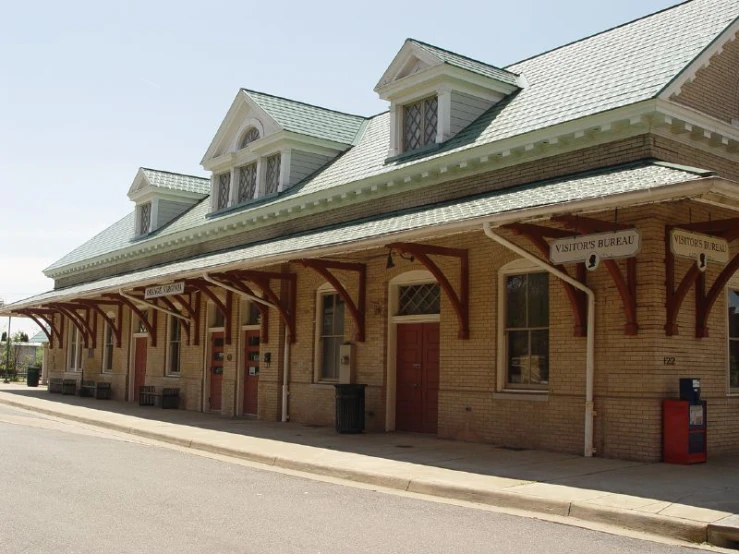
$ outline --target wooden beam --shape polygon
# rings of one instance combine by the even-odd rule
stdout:
[[[210,284],[201,279],[188,279],[186,282],[194,287],[210,298],[224,317],[224,327],[225,343],[229,346],[232,342],[232,295],[231,291],[226,291],[226,299],[225,303],[214,293],[210,289]]]
[[[464,249],[456,249],[416,243],[399,243],[386,244],[386,248],[400,252],[413,255],[435,278],[451,303],[458,320],[458,338],[464,340],[469,339],[469,274],[468,251]],[[456,257],[460,260],[459,294],[455,291],[448,278],[435,262],[429,258],[429,255]]]
[[[225,281],[225,284],[230,286],[250,296],[258,297],[258,295],[242,281],[235,276],[229,273],[223,273],[215,276],[211,274],[211,278],[217,281]],[[254,301],[249,302],[255,304],[260,314],[260,340],[264,343],[269,343],[269,308],[267,305]]]
[[[118,310],[118,322],[117,326],[115,319],[109,317],[105,311],[100,306],[101,303],[95,300],[80,299],[75,302],[77,303],[86,306],[92,309],[102,317],[113,330],[116,340],[116,346],[121,349],[122,343],[122,305],[120,302],[116,302]]]
[[[154,310],[151,311],[151,320],[137,307],[133,301],[117,293],[108,293],[103,296],[116,299],[129,307],[130,310],[137,315],[144,324],[148,331],[151,345],[153,347],[157,347],[157,328],[156,330],[157,312]]]
[[[315,259],[299,259],[297,263],[316,272],[332,285],[347,306],[354,323],[355,330],[354,341],[365,342],[366,296],[366,265],[361,263],[352,263]],[[357,276],[357,298],[356,303],[343,285],[329,270],[348,271],[355,272]]]

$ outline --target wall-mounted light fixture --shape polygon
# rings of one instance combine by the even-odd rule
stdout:
[[[386,264],[386,269],[389,269],[395,267],[393,259],[393,249],[391,249],[388,254]],[[403,259],[412,262],[415,260],[413,255],[406,254],[402,252],[397,252],[398,256]]]

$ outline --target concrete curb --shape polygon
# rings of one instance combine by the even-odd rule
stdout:
[[[705,523],[659,515],[591,504],[539,497],[502,490],[476,488],[424,478],[410,479],[375,471],[362,470],[343,466],[334,466],[298,459],[276,456],[213,444],[200,440],[188,440],[163,432],[150,431],[106,421],[61,412],[0,397],[0,403],[22,409],[171,444],[183,447],[245,460],[265,465],[336,478],[387,488],[450,499],[570,518],[587,522],[606,524],[655,535],[697,543],[709,542],[717,546],[733,546],[732,539],[726,539],[737,532],[737,528]]]

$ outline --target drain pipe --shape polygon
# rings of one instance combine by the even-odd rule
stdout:
[[[284,365],[282,389],[282,400],[281,421],[286,423],[289,419],[288,401],[289,395],[289,373],[290,337],[288,328],[286,325],[284,337]],[[257,296],[249,294],[243,291],[214,279],[206,272],[203,275],[204,280],[212,284],[216,285],[248,299],[271,308],[275,308],[274,304]]]
[[[486,235],[492,240],[500,244],[509,250],[530,261],[551,274],[568,283],[586,294],[588,299],[587,314],[586,361],[586,394],[584,432],[584,457],[592,457],[594,453],[593,440],[594,406],[593,400],[594,378],[594,349],[595,315],[595,295],[591,289],[537,257],[495,233],[488,222],[484,222],[482,227]]]

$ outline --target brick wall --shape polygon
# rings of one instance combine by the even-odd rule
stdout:
[[[723,45],[722,52],[711,57],[709,65],[698,70],[693,80],[683,86],[679,94],[674,97],[674,101],[703,112],[729,123],[739,118],[739,41],[734,40]]]

